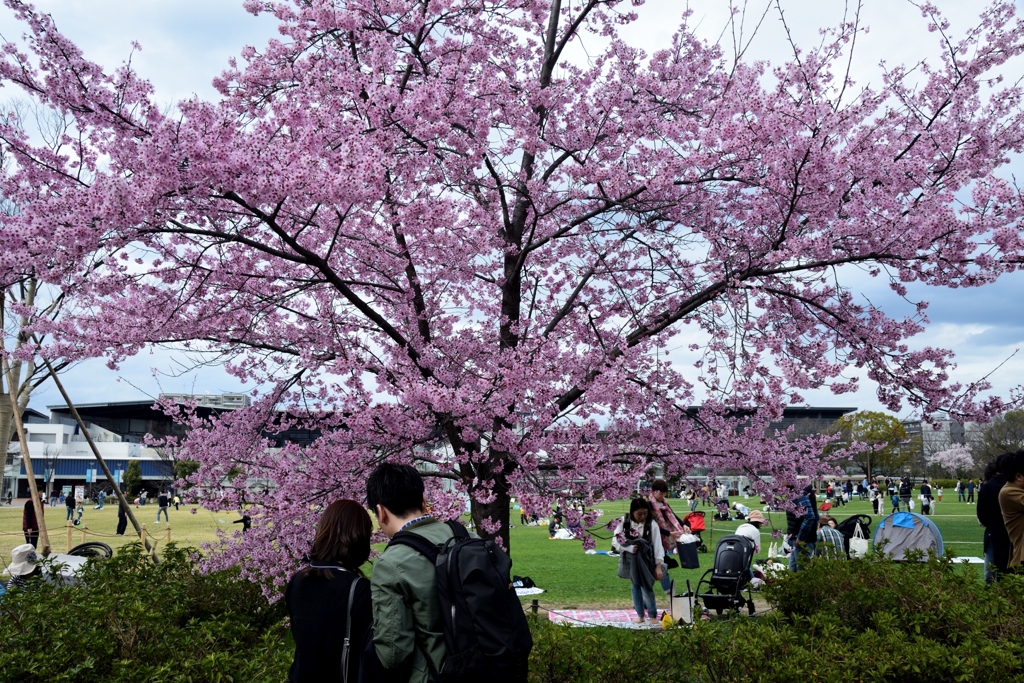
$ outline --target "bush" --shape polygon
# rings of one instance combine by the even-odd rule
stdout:
[[[9,591],[0,602],[0,667],[5,679],[25,683],[67,681],[77,683],[159,681],[163,683],[185,683],[215,681],[285,681],[293,650],[285,645],[283,604],[271,605],[255,584],[239,579],[236,572],[197,573],[190,558],[194,551],[169,544],[163,551],[161,564],[153,565],[137,543],[123,547],[113,559],[88,563],[78,585],[53,587],[39,582],[27,589]]]
[[[601,683],[665,680],[717,683],[747,681],[774,683],[818,680],[891,681],[930,683],[937,681],[1018,681],[1024,678],[1024,577],[1008,576],[995,587],[964,579],[960,568],[948,560],[932,558],[927,562],[894,563],[890,560],[814,561],[805,571],[784,577],[765,591],[776,610],[758,618],[717,619],[659,633],[601,629],[577,629],[540,622],[534,625],[535,650],[531,659],[530,683],[551,683],[574,680]]]
[[[920,683],[985,680],[995,683],[1024,680],[1024,577],[1008,576],[992,587],[964,577],[963,569],[948,559],[901,563],[874,557],[848,561],[815,560],[801,573],[783,576],[764,590],[775,611],[763,616],[715,619],[684,628],[653,632],[604,628],[578,629],[536,620],[532,624],[535,641],[529,676],[531,683],[635,683],[648,680],[700,683],[754,682],[773,683],[836,680]],[[80,585],[54,588],[43,585],[9,592],[0,603],[0,668],[5,680],[33,683],[47,681],[196,683],[214,681],[255,683],[285,681],[294,650],[283,621],[284,605],[268,603],[258,588],[229,571],[203,575],[194,571],[190,551],[167,546],[161,565],[150,564],[138,544],[124,547],[114,559],[88,564]]]

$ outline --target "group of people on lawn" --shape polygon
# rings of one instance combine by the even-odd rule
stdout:
[[[383,670],[393,672],[395,680],[423,682],[434,680],[445,665],[446,645],[435,580],[435,568],[426,556],[407,546],[391,544],[376,561],[371,581],[362,580],[361,568],[369,557],[373,526],[366,507],[353,500],[337,500],[323,511],[304,567],[291,577],[285,593],[296,649],[289,677],[292,682],[355,680],[368,651]],[[639,567],[631,574],[633,600],[638,622],[658,618],[652,585],[658,581],[666,593],[671,589],[666,558],[681,542],[693,540],[690,528],[679,520],[666,499],[669,488],[664,480],[656,480],[649,498],[636,497],[615,529],[613,547]],[[1019,572],[1024,564],[1024,451],[1000,455],[987,469],[978,493],[978,518],[985,527],[986,580],[995,581],[1003,572]],[[422,476],[412,467],[387,463],[378,466],[367,479],[367,502],[384,534],[392,539],[403,530],[440,546],[454,537],[453,527],[432,517],[425,500]],[[846,556],[844,540],[831,518],[819,512],[814,489],[810,486],[794,493],[793,508],[787,512],[787,545],[790,549],[790,568],[798,571],[805,560],[817,555]],[[6,588],[22,588],[38,569],[35,549],[28,543],[12,552],[12,577]],[[759,554],[764,514],[753,509],[735,533],[750,539]],[[502,680],[526,681],[526,659],[520,667],[504,673]],[[370,643],[370,650],[350,649],[345,643]],[[338,665],[344,660],[344,676]]]

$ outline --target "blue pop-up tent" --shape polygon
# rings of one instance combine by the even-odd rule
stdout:
[[[880,550],[896,560],[903,560],[908,550],[916,549],[921,551],[925,560],[929,550],[934,549],[939,556],[944,555],[944,546],[941,534],[937,526],[927,517],[912,512],[898,512],[889,515],[878,524],[873,541],[876,551]],[[880,548],[882,541],[887,542]]]

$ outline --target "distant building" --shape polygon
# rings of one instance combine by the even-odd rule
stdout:
[[[184,428],[156,409],[154,400],[115,402],[75,405],[97,447],[115,478],[125,471],[129,460],[139,460],[143,479],[155,488],[173,481],[174,465],[172,458],[159,450],[141,445],[146,436],[184,436]],[[28,446],[37,483],[46,482],[46,491],[67,486],[99,484],[106,487],[106,479],[67,405],[48,406],[50,417],[34,410],[26,411],[24,418]],[[197,403],[198,415],[205,416],[250,405],[250,398],[244,394],[200,395],[169,394],[160,397],[184,403]],[[16,497],[27,497],[28,484],[19,442],[15,433],[8,447],[3,476],[2,495],[10,492]]]
[[[955,445],[970,445],[978,436],[981,426],[973,422],[961,423],[951,420],[938,420],[933,425],[920,420],[904,420],[903,424],[909,438],[907,444],[914,451],[910,453],[910,465],[914,470],[925,471],[932,456]]]

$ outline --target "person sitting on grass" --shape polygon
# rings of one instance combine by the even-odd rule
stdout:
[[[838,531],[835,519],[824,515],[819,518],[817,537],[816,556],[821,557],[827,557],[833,559],[846,559],[845,537]]]
[[[36,553],[36,549],[33,545],[26,543],[13,548],[11,554],[11,562],[6,571],[11,577],[6,584],[6,590],[26,587],[30,578],[41,575],[41,568],[36,565],[42,558]]]
[[[749,514],[745,523],[738,526],[735,533],[748,538],[753,542],[755,549],[755,554],[760,554],[761,550],[760,535],[760,530],[765,522],[765,518],[762,512],[758,510],[752,510]]]

